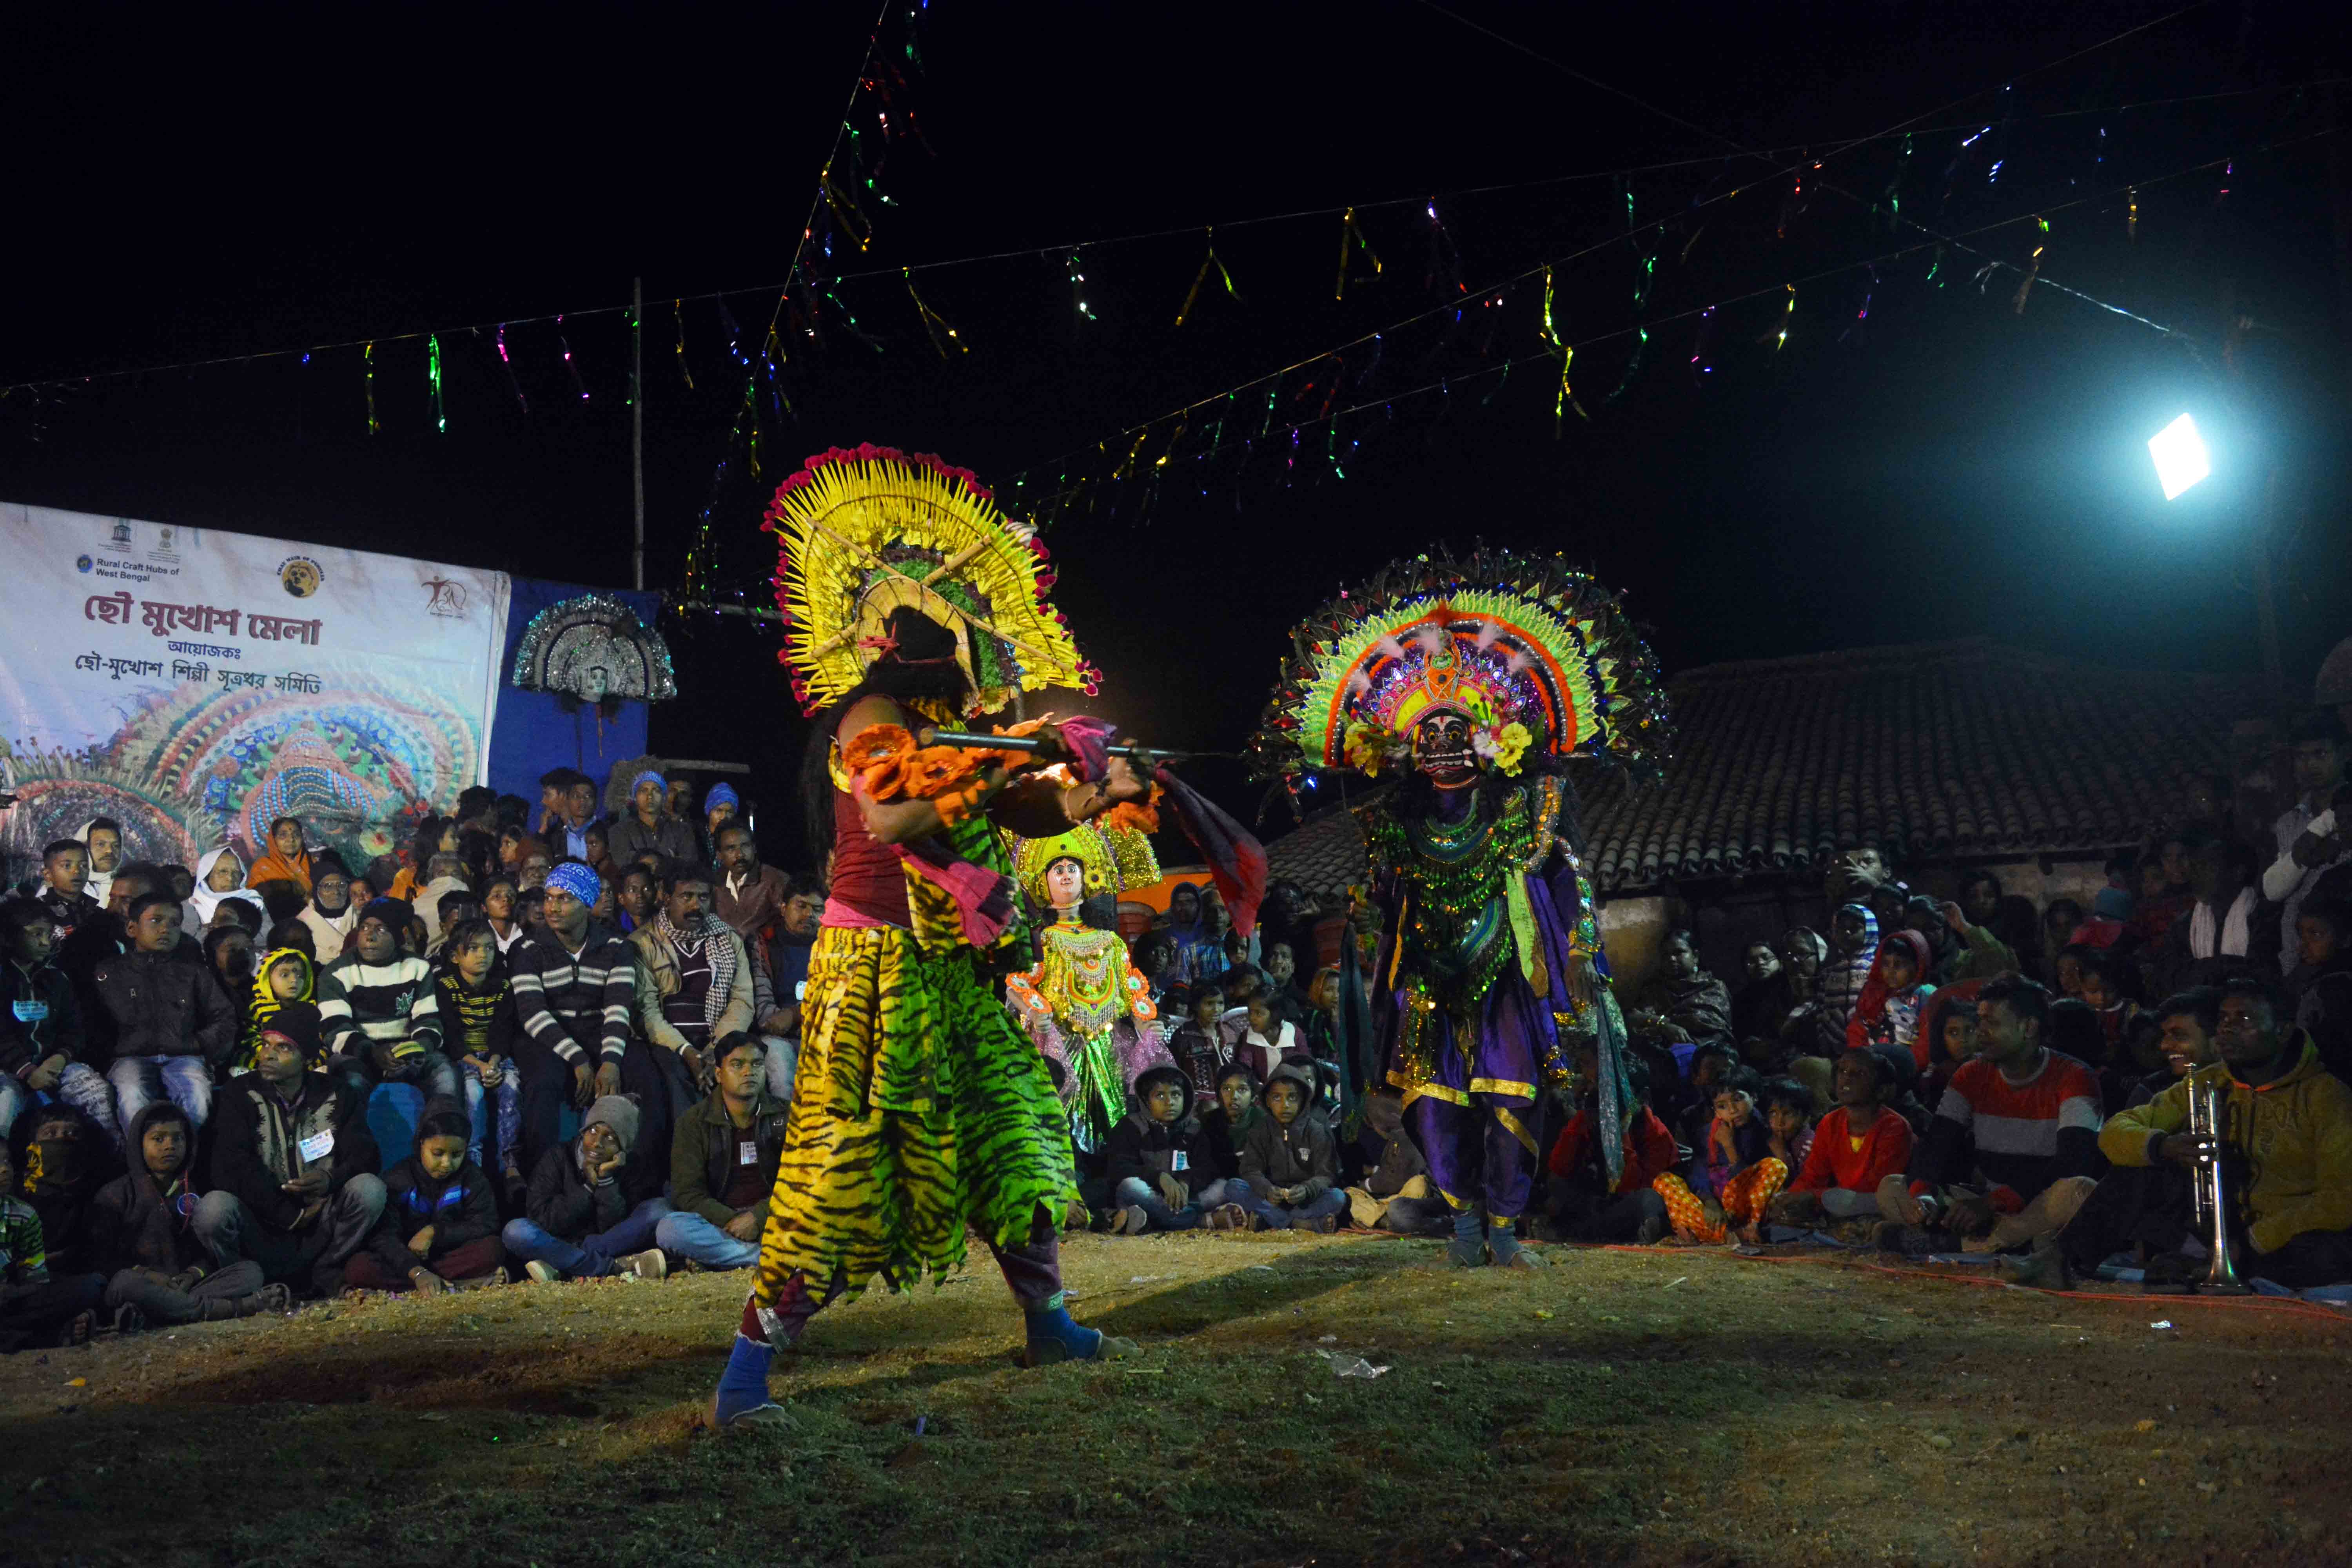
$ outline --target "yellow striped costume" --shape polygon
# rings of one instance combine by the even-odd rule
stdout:
[[[1037,1213],[1058,1215],[1077,1194],[1066,1113],[1037,1048],[1001,1001],[991,954],[1016,947],[1018,926],[987,955],[962,942],[933,887],[909,875],[915,929],[824,927],[812,950],[795,1090],[755,1281],[754,1301],[772,1305],[796,1270],[814,1291],[858,1291],[877,1273],[894,1289],[956,1269],[965,1259],[967,1226],[1001,1248],[1027,1243]],[[1002,870],[1003,849],[982,816],[951,829],[953,849],[964,858]]]

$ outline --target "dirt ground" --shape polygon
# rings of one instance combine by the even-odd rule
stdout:
[[[513,1288],[425,1302],[386,1299],[0,1360],[0,1473],[9,1562],[154,1564],[328,1563],[558,1564],[805,1562],[1045,1563],[2352,1562],[2352,1386],[2332,1309],[2140,1297],[2062,1298],[1822,1259],[1745,1258],[1724,1251],[1539,1249],[1553,1266],[1531,1274],[1440,1270],[1437,1245],[1382,1238],[1199,1236],[1067,1240],[1065,1265],[1080,1318],[1141,1342],[1139,1360],[1030,1372],[1016,1364],[1017,1321],[990,1266],[915,1297],[872,1296],[824,1312],[776,1380],[799,1418],[793,1433],[713,1436],[702,1419],[744,1286],[739,1276]],[[1360,1356],[1382,1376],[1338,1375]]]

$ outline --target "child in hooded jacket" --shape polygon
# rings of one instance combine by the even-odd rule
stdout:
[[[1891,1048],[1913,1056],[1922,1012],[1937,989],[1927,980],[1933,971],[1932,950],[1926,937],[1916,931],[1903,928],[1883,940],[1847,1027],[1846,1044],[1850,1047]]]
[[[315,1003],[315,968],[309,955],[294,948],[280,947],[268,952],[259,966],[252,985],[245,1023],[228,1069],[233,1076],[252,1072],[261,1037],[266,1029],[282,1033],[294,1039],[314,1068],[322,1057],[320,1014]]]
[[[1267,1114],[1259,1100],[1261,1085],[1255,1075],[1244,1064],[1231,1062],[1214,1077],[1215,1098],[1208,1109],[1199,1113],[1208,1154],[1217,1178],[1232,1183],[1241,1175],[1240,1150],[1250,1132]]]
[[[1334,1138],[1321,1113],[1314,1108],[1316,1089],[1310,1069],[1286,1062],[1274,1069],[1265,1088],[1265,1116],[1251,1128],[1242,1144],[1238,1160],[1244,1195],[1238,1200],[1254,1215],[1255,1228],[1332,1231],[1348,1201],[1338,1184]]]
[[[496,1198],[478,1163],[468,1156],[472,1120],[455,1101],[440,1100],[428,1107],[420,1121],[415,1152],[383,1174],[387,1198],[377,1226],[363,1247],[346,1265],[344,1281],[349,1288],[436,1294],[451,1289],[505,1283]]]
[[[1207,1133],[1191,1110],[1191,1079],[1181,1069],[1165,1063],[1146,1068],[1133,1080],[1133,1110],[1110,1131],[1105,1145],[1106,1171],[1116,1206],[1112,1232],[1135,1235],[1148,1230],[1234,1229],[1247,1224],[1247,1212],[1229,1196],[1229,1189],[1239,1185],[1218,1176]]]
[[[91,1262],[106,1279],[104,1302],[119,1332],[133,1331],[153,1325],[224,1320],[286,1310],[292,1303],[289,1286],[266,1284],[261,1263],[246,1258],[221,1268],[194,1234],[192,1222],[202,1191],[194,1169],[195,1129],[184,1109],[165,1099],[151,1102],[134,1118],[129,1132],[129,1172],[98,1189],[89,1214]]]

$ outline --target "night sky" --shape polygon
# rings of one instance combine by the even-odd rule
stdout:
[[[2316,7],[1801,5],[1645,8],[1597,32],[1588,7],[1459,4],[1520,50],[1425,4],[1012,5],[936,0],[915,26],[922,62],[892,94],[923,134],[889,142],[866,253],[833,227],[810,258],[878,350],[824,307],[818,342],[786,314],[788,418],[761,400],[761,478],[712,482],[743,397],[721,305],[757,354],[873,19],[866,7],[316,11],[56,13],[11,21],[11,226],[0,384],[378,338],[373,437],[357,348],[29,389],[0,398],[0,497],[625,586],[630,559],[626,298],[645,279],[648,587],[671,588],[707,504],[723,584],[761,595],[772,563],[759,510],[803,454],[866,440],[936,453],[1028,497],[1122,430],[1378,331],[1381,349],[1316,365],[1153,429],[1145,451],[1176,454],[1147,510],[1141,484],[1103,485],[1048,531],[1079,643],[1108,673],[1100,709],[1163,744],[1235,747],[1257,718],[1288,626],[1347,580],[1440,541],[1563,551],[1627,593],[1666,667],[1986,634],[2103,664],[2224,670],[2256,668],[2248,528],[2273,461],[2286,524],[2285,669],[2297,689],[2351,622],[2344,369],[2352,335],[2352,172],[2328,88],[2352,63]],[[709,622],[673,631],[685,699],[656,711],[655,750],[759,763],[774,794],[801,734],[769,634]],[[2184,407],[2215,437],[2217,479],[2168,507],[2142,443]],[[1555,319],[1589,419],[1553,420],[1559,365],[1540,356],[1541,265],[1556,259]],[[1350,203],[1383,271],[1333,300],[1339,207]],[[1003,252],[1003,258],[916,272],[915,288],[971,352],[937,353],[898,268]],[[2018,271],[2038,243],[2043,278],[2177,330],[2168,333],[2042,287],[2017,311]],[[1213,279],[1177,330],[1211,223],[1239,300]],[[431,428],[421,339],[440,331],[448,431]],[[1092,322],[1078,318],[1065,247],[1079,249]],[[1219,416],[1244,450],[1198,459]],[[2254,325],[2226,356],[2225,300]],[[1652,328],[1637,374],[1625,375],[1635,321]],[[903,66],[904,5],[880,34]]]

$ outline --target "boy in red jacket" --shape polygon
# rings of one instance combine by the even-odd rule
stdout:
[[[1884,1180],[1906,1169],[1914,1137],[1906,1119],[1883,1103],[1892,1086],[1892,1067],[1879,1053],[1865,1047],[1843,1052],[1834,1068],[1833,1089],[1839,1104],[1815,1128],[1810,1151],[1800,1171],[1771,1205],[1772,1223],[1803,1226],[1823,1222],[1860,1221],[1863,1227],[1874,1227],[1878,1216],[1877,1188]]]

